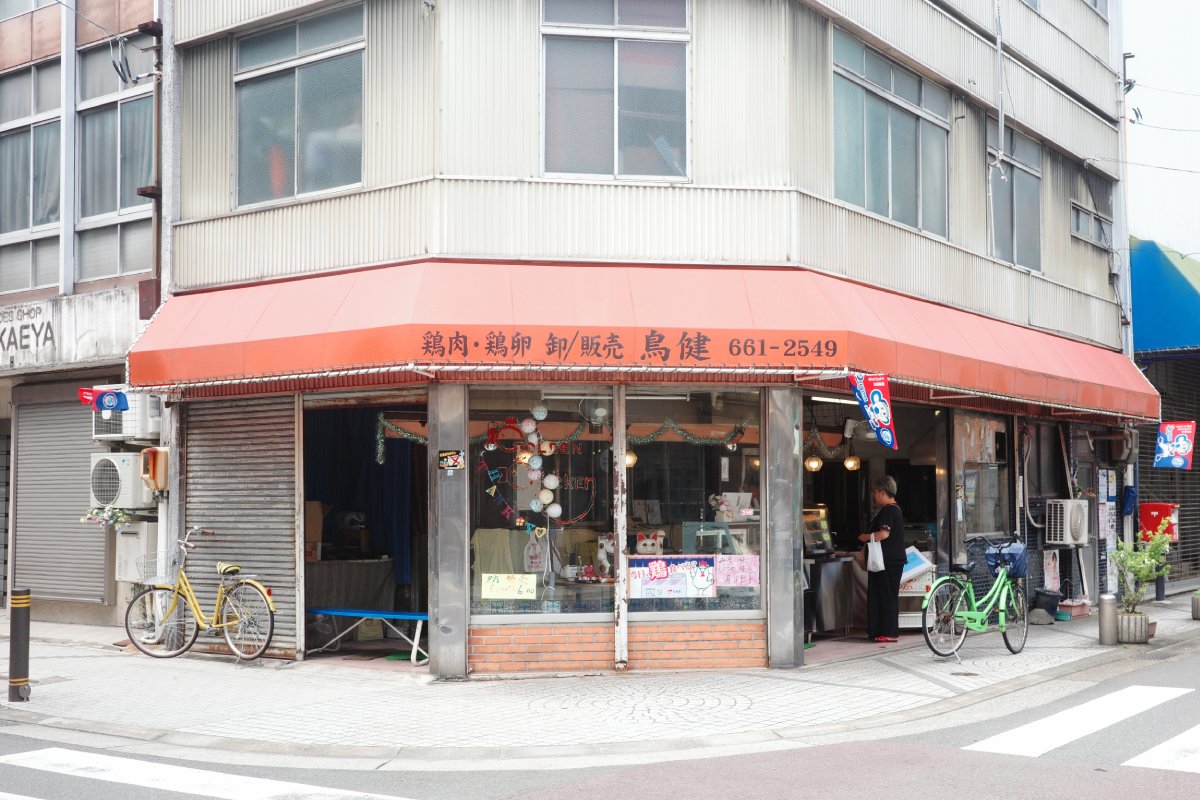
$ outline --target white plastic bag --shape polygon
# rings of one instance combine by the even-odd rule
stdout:
[[[885,570],[882,550],[882,544],[876,540],[872,533],[867,544],[867,570],[870,572],[881,572]]]

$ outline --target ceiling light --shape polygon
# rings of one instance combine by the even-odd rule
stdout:
[[[810,396],[809,399],[814,402],[840,404],[858,406],[859,404],[857,400],[852,399],[821,396]]]

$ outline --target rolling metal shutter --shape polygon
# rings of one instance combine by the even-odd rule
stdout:
[[[215,537],[193,537],[197,547],[189,556],[188,571],[207,614],[211,612],[218,582],[215,565],[218,560],[235,563],[270,587],[277,607],[275,634],[268,654],[293,657],[297,648],[297,565],[300,553],[298,534],[296,397],[189,403],[185,415],[184,515],[185,527],[199,526],[217,531]],[[201,638],[196,647],[221,641]]]
[[[10,460],[10,438],[8,434],[0,435],[0,529],[2,533],[0,537],[0,599],[7,595],[7,550],[9,515],[9,507],[8,500],[9,496],[10,478],[9,466]]]
[[[111,604],[114,587],[111,576],[112,551],[103,527],[79,522],[90,503],[90,453],[102,449],[92,441],[91,414],[81,411],[78,402],[15,405],[16,434],[15,479],[15,516],[12,541],[15,585],[30,589],[34,598],[70,600]]]

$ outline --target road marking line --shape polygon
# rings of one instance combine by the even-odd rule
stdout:
[[[962,749],[1036,757],[1187,693],[1194,690],[1168,687],[1132,686],[1126,688],[994,736]]]
[[[1195,773],[1200,773],[1200,726],[1197,726],[1125,762],[1123,766],[1145,767]]]
[[[0,792],[0,800],[38,800],[40,799],[27,796],[18,795],[2,792]]]
[[[236,775],[58,748],[48,748],[0,757],[0,763],[74,776],[225,800],[405,800],[400,798]]]

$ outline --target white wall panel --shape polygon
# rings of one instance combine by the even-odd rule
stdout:
[[[180,137],[182,146],[180,211],[183,219],[200,218],[227,212],[232,204],[232,187],[234,123],[231,40],[221,39],[182,51],[181,68],[182,84]]]
[[[370,0],[367,5],[364,75],[364,120],[363,181],[369,187],[383,186],[434,174],[433,158],[437,119],[434,100],[436,73],[434,58],[438,21],[437,14],[424,12],[420,3],[403,0]]]
[[[988,253],[988,221],[986,127],[988,120],[982,109],[955,96],[952,106],[952,122],[949,153],[949,191],[950,239],[957,244],[979,253]]]
[[[1111,218],[1111,195],[1105,195],[1107,187],[1101,178],[1098,183],[1095,203],[1081,170],[1069,159],[1048,152],[1043,156],[1042,187],[1042,232],[1043,274],[1048,278],[1105,299],[1114,299],[1115,295],[1109,283],[1109,252],[1072,236],[1072,203],[1076,203],[1089,210],[1095,210],[1098,205],[1103,213]]]
[[[271,19],[308,6],[316,7],[329,4],[329,0],[175,0],[176,43],[184,43],[257,22]]]
[[[827,19],[801,4],[792,4],[790,8],[791,37],[789,58],[788,85],[790,166],[792,185],[825,196],[832,196],[834,191],[833,180],[832,96],[831,61],[829,50],[830,27]]]
[[[1110,28],[1107,19],[1093,10],[1082,0],[1067,1],[1061,0],[1040,0],[1039,10],[1049,22],[1063,31],[1093,54],[1103,60],[1108,60],[1110,51]],[[1128,0],[1108,0],[1110,5],[1119,2],[1123,3]],[[1141,4],[1146,0],[1129,0]]]
[[[1068,334],[1098,342],[1114,348],[1120,347],[1121,343],[1118,306],[1114,303],[1046,280],[1034,279],[1031,284],[1029,325],[1055,332],[1064,331]]]

